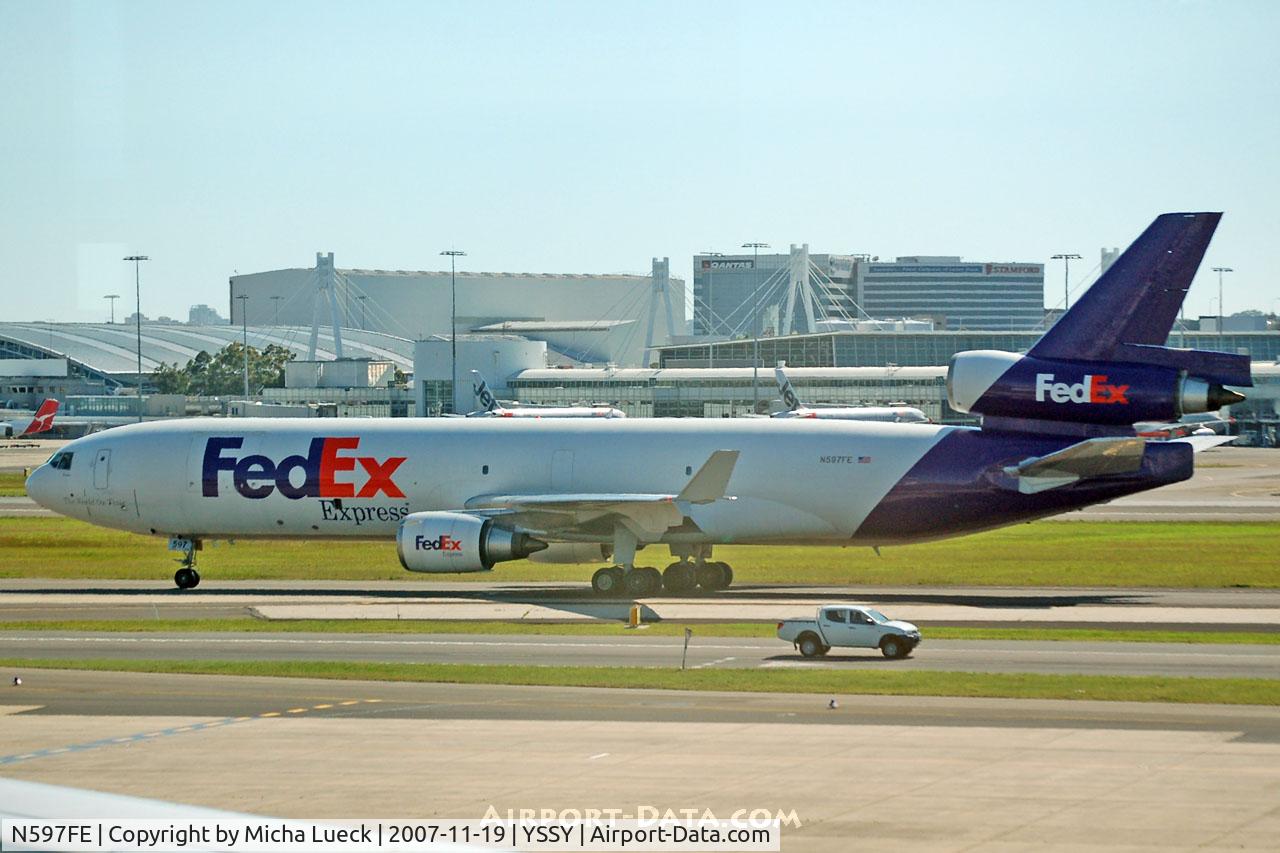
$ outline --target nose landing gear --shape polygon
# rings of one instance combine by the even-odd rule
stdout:
[[[170,540],[170,549],[180,551],[184,554],[179,561],[182,566],[175,572],[174,579],[176,586],[180,589],[194,589],[200,582],[200,576],[196,568],[196,552],[201,549],[201,542],[197,539],[186,539],[174,538]]]

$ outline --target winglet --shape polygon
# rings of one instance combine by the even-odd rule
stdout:
[[[683,501],[696,504],[709,503],[723,498],[740,453],[738,450],[716,450],[707,460],[675,498],[676,502]]]

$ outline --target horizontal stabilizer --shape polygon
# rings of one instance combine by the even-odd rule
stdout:
[[[1236,440],[1239,436],[1209,435],[1193,435],[1177,438],[1170,441],[1190,444],[1194,453],[1199,453],[1203,451],[1227,444]]]
[[[1141,467],[1146,443],[1145,439],[1134,437],[1106,437],[1086,440],[1049,454],[1024,460],[1016,466],[1005,467],[1004,472],[1017,480],[1019,493],[1031,494],[1072,484],[1080,480],[1111,475],[1133,473]]]

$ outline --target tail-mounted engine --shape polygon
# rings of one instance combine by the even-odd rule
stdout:
[[[1140,421],[1175,420],[1186,414],[1212,411],[1243,400],[1243,396],[1215,382],[1191,376],[1184,370],[1156,364],[1053,360],[996,351],[961,352],[952,358],[946,380],[948,400],[956,411],[987,416],[1127,426]]]
[[[412,513],[403,519],[397,532],[397,549],[401,563],[408,571],[438,573],[459,573],[491,570],[496,563],[524,558],[546,548],[548,544],[529,535],[496,526],[492,520],[464,513],[442,512]]]

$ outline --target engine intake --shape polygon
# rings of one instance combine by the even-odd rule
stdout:
[[[1121,362],[1090,362],[1041,359],[998,351],[961,352],[952,358],[946,381],[949,404],[957,411],[981,415],[1098,424],[1131,424],[1141,421],[1175,420],[1186,414],[1213,411],[1245,398],[1215,382],[1189,376],[1175,368],[1157,365]]]
[[[402,520],[397,533],[397,550],[402,566],[409,571],[435,573],[461,573],[491,570],[496,563],[524,558],[546,548],[548,544],[525,533],[498,527],[492,520],[464,513],[442,512],[423,512],[410,514]]]

